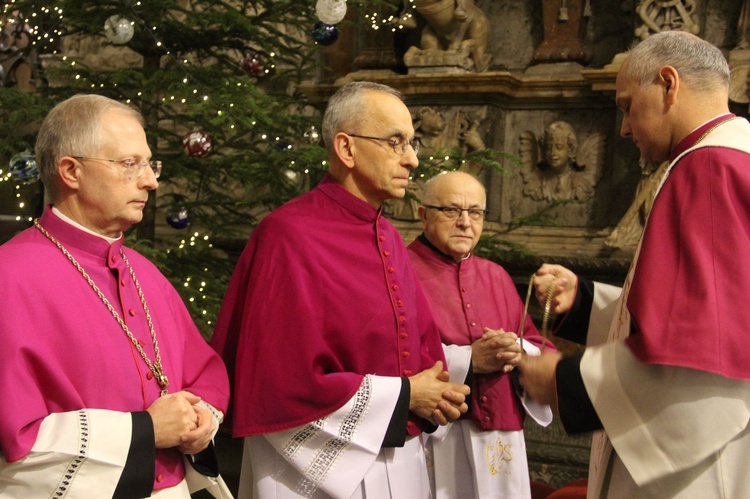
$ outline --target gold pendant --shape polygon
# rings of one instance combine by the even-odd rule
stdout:
[[[161,365],[153,365],[153,369],[156,381],[162,389],[162,396],[167,394],[167,387],[169,383],[168,378],[163,372]]]

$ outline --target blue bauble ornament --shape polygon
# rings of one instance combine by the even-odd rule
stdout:
[[[36,163],[35,156],[26,150],[25,152],[14,155],[9,162],[9,171],[12,177],[16,182],[23,183],[35,181],[39,179],[39,171]]]
[[[287,152],[292,148],[290,143],[284,140],[279,140],[273,141],[273,147],[279,151],[283,152]]]
[[[312,32],[312,38],[319,44],[325,46],[331,45],[337,41],[339,35],[339,31],[337,25],[328,24],[321,21],[315,22]]]
[[[168,211],[166,219],[167,223],[172,227],[176,229],[185,229],[190,225],[191,219],[188,209],[185,207],[181,207]]]

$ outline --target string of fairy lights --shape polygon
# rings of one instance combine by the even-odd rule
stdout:
[[[121,16],[112,16],[107,20],[103,29],[108,39],[116,44],[127,43],[132,37],[137,22],[143,32],[150,36],[156,46],[164,49],[165,56],[170,58],[183,72],[182,82],[183,86],[182,92],[161,96],[162,103],[178,102],[182,104],[197,103],[206,103],[211,101],[211,93],[190,70],[190,59],[176,57],[158,36],[157,26],[150,24],[139,14],[138,10],[143,4],[141,0],[135,0],[129,8],[135,20],[129,20]],[[23,23],[34,45],[44,45],[53,48],[52,53],[59,54],[55,47],[63,35],[60,27],[65,19],[61,6],[41,6],[38,12],[22,13],[17,11],[16,0],[11,0],[4,3],[2,20],[9,24]],[[374,31],[388,26],[393,31],[406,28],[403,23],[413,19],[414,0],[406,0],[400,16],[393,12],[382,16],[377,10],[364,16],[370,21],[370,26]],[[347,0],[316,0],[316,15],[324,23],[333,27],[343,19],[347,11]],[[267,54],[267,61],[254,76],[264,76],[276,67],[274,60],[277,54],[273,51]],[[234,101],[227,104],[228,110],[216,109],[217,118],[229,113],[230,117],[228,124],[229,130],[235,130],[236,124],[231,121],[231,114],[236,109]],[[77,60],[66,55],[60,55],[60,61],[76,71]],[[44,17],[55,22],[51,27],[44,29],[39,21]],[[90,82],[91,90],[103,90],[107,87],[103,83]],[[78,81],[86,81],[86,77],[80,73],[76,73],[73,78]],[[278,144],[283,141],[282,137],[275,136],[271,142]],[[249,83],[240,81],[233,83],[239,87],[246,87]],[[123,95],[122,99],[128,103],[132,103],[132,99]],[[267,134],[261,134],[264,140],[268,140]],[[137,97],[143,97],[142,92],[138,92]],[[253,120],[252,126],[258,124]],[[323,161],[322,168],[327,165]],[[116,88],[117,83],[111,85]],[[229,80],[226,85],[232,84]]]
[[[157,26],[147,23],[139,14],[138,9],[143,3],[139,0],[130,5],[130,10],[135,20],[129,20],[120,16],[113,16],[108,19],[103,30],[108,39],[115,44],[126,44],[132,37],[137,23],[144,32],[151,37],[155,46],[163,49],[166,56],[182,70],[181,82],[183,86],[181,90],[161,97],[161,103],[204,104],[212,101],[211,92],[190,69],[190,60],[185,57],[176,57],[158,36]],[[16,0],[10,0],[3,8],[3,14],[0,20],[1,25],[23,23],[33,45],[54,46],[54,42],[62,37],[60,27],[64,20],[64,14],[61,7],[41,7],[40,12],[48,17],[52,16],[57,21],[53,27],[46,30],[38,22],[43,16],[36,12],[25,14],[18,11],[15,6]],[[277,54],[272,51],[265,55],[263,63],[250,76],[262,77],[273,71],[276,66],[274,61]],[[216,109],[216,117],[230,117],[228,124],[230,130],[236,129],[236,124],[232,122],[231,115],[237,108],[234,102],[229,102],[224,109]],[[59,60],[73,71],[77,71],[77,60],[67,55],[58,54],[58,50],[53,47],[52,54],[60,55]],[[283,137],[261,133],[260,136],[271,144],[283,142]],[[90,82],[91,90],[107,90],[106,84],[99,82]],[[72,76],[76,81],[85,82],[88,78],[78,71]],[[227,80],[226,85],[235,85],[240,88],[247,87],[248,83],[240,81],[234,82]],[[122,101],[132,104],[132,98],[121,94]],[[143,92],[137,92],[137,98],[143,97]],[[250,125],[255,126],[258,122],[252,121]],[[111,88],[117,88],[117,84],[113,83]],[[9,178],[7,174],[2,179]]]
[[[136,29],[140,29],[151,37],[153,43],[164,51],[164,55],[183,72],[181,90],[161,97],[162,104],[178,103],[183,105],[198,104],[206,105],[214,102],[208,85],[204,85],[191,69],[191,60],[187,57],[178,57],[160,39],[157,26],[147,22],[138,12],[143,3],[139,0],[132,3],[129,11],[132,19],[120,16],[111,16],[103,27],[104,34],[112,44],[125,44],[131,39]],[[75,81],[86,82],[87,78],[79,68],[77,58],[59,53],[58,47],[62,47],[64,13],[61,7],[56,5],[40,6],[38,12],[20,13],[14,0],[4,2],[0,16],[0,29],[17,30],[20,26],[29,35],[30,41],[37,48],[58,56],[58,60],[72,70]],[[336,25],[344,18],[347,9],[346,0],[317,0],[316,13],[324,27],[324,31],[313,31],[313,39],[322,45],[333,43],[338,36]],[[371,29],[396,31],[413,27],[414,0],[407,0],[400,14],[373,12],[365,15]],[[187,300],[199,310],[205,325],[212,327],[213,319],[205,305],[208,299],[210,276],[209,269],[205,267],[201,270],[206,277],[186,276],[181,285],[192,290]],[[269,52],[264,61],[258,61],[253,54],[240,61],[240,65],[249,76],[262,77],[275,69],[276,52]],[[211,250],[213,246],[209,236],[194,229],[173,248],[168,248],[166,252],[193,250]],[[28,208],[28,204],[23,198],[23,186],[11,171],[0,168],[0,182],[16,181],[15,190],[19,213]],[[230,102],[225,108],[215,110],[217,117],[227,119],[228,129],[235,130],[236,125],[231,115],[238,111],[234,102]],[[261,140],[266,141],[271,145],[285,144],[282,137],[260,133]],[[309,143],[319,141],[320,133],[313,127],[304,134]],[[33,161],[33,155],[26,151],[15,156],[11,161]],[[433,165],[452,161],[448,155],[443,158],[426,157]],[[90,88],[99,91],[107,89],[104,83],[91,81]],[[248,86],[248,81],[231,81],[227,79],[226,85],[235,85],[240,88]],[[295,162],[290,159],[288,175],[294,174]],[[122,101],[131,103],[131,98],[121,94]],[[322,169],[327,168],[327,161],[322,161]],[[137,92],[136,97],[143,98],[143,92]],[[324,38],[318,38],[315,33],[322,33]],[[18,215],[15,220],[22,221],[23,216]],[[257,122],[252,120],[251,125],[256,126]],[[304,169],[306,175],[310,169]],[[43,28],[42,18],[46,24]]]
[[[57,6],[41,7],[40,12],[22,13],[16,9],[15,0],[11,1],[3,5],[0,27],[3,31],[14,32],[21,30],[28,34],[30,43],[36,48],[52,48],[46,52],[58,55],[57,47],[62,37],[61,27],[64,20],[63,9]],[[0,168],[0,182],[14,181],[15,195],[19,212],[23,212],[27,205],[23,198],[23,186],[35,181],[35,175],[26,171],[29,164],[35,170],[35,160],[29,151],[15,155],[11,160],[11,168],[7,170]],[[170,50],[165,48],[165,55],[172,58],[184,71],[182,82],[186,87],[192,82],[196,83],[190,91],[184,92],[185,96],[171,95],[162,97],[162,103],[172,102],[176,100],[182,104],[188,104],[190,95],[196,96],[204,103],[210,100],[209,92],[201,92],[198,80],[190,75],[188,58],[178,59],[173,56]],[[196,303],[197,299],[205,302],[208,298],[207,288],[209,280],[186,276],[182,284],[184,288],[196,287],[198,295],[189,296],[188,301],[195,304],[205,318],[206,325],[212,326],[212,319],[208,316],[208,309]],[[111,17],[104,26],[105,35],[114,43],[126,43],[129,39],[127,32],[132,37],[135,25],[134,21],[118,22],[116,25]],[[203,235],[198,231],[193,231],[190,236],[181,240],[176,248],[167,248],[166,254],[202,246],[210,250],[213,246],[208,235]],[[131,9],[142,29],[152,37],[156,47],[164,47],[162,41],[158,39],[156,26],[150,26],[137,15],[137,8],[142,4],[138,0]],[[61,54],[59,60],[75,71],[77,63],[76,59]],[[56,20],[45,30],[40,21],[44,15],[49,24],[50,19]],[[91,89],[105,89],[104,84],[91,82]],[[85,81],[86,77],[77,72],[73,77],[78,81]],[[271,63],[264,68],[265,74],[274,69],[275,64]],[[23,160],[22,169],[16,169],[14,176],[13,165],[17,165]],[[21,215],[16,215],[14,220],[21,222],[25,218]],[[123,96],[124,102],[131,103],[131,99]],[[226,111],[218,110],[216,115],[220,116]],[[203,271],[207,276],[210,270],[204,267]],[[230,102],[229,109],[235,108],[235,104]],[[23,170],[23,177],[19,178],[18,172]],[[230,123],[230,129],[234,129],[236,124]],[[275,53],[270,53],[269,57],[273,60]],[[28,216],[26,221],[31,222],[33,217]],[[136,96],[141,97],[143,92],[138,92]],[[125,38],[118,29],[125,32]],[[268,135],[263,134],[264,141]]]
[[[365,14],[365,18],[369,21],[371,29],[377,31],[381,29],[389,30],[395,32],[412,28],[415,22],[414,15],[414,0],[408,0],[405,4],[401,14],[393,13],[383,14],[377,11]]]

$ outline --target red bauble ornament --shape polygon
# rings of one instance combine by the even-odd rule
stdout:
[[[212,150],[212,140],[210,136],[207,132],[200,130],[193,130],[185,135],[182,142],[184,151],[191,157],[201,158],[207,155]]]
[[[241,62],[241,66],[248,75],[257,77],[265,75],[265,62],[263,56],[259,53],[251,53],[242,58]]]

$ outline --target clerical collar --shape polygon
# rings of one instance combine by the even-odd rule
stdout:
[[[426,246],[431,249],[435,252],[447,258],[456,263],[463,261],[471,257],[472,253],[470,253],[463,257],[459,260],[455,260],[452,256],[446,254],[437,248],[426,236],[424,232],[418,236],[419,241],[423,243]]]
[[[326,173],[318,184],[316,188],[325,194],[345,210],[360,219],[369,222],[375,222],[382,216],[382,206],[376,209],[367,202],[361,199],[348,190],[334,177],[330,173]]]
[[[82,231],[87,233],[101,238],[107,241],[110,245],[114,243],[119,240],[122,234],[118,235],[118,237],[114,238],[107,237],[97,233],[87,228],[65,215],[58,209],[54,206],[52,206],[52,210],[55,215],[63,221],[77,228]]]
[[[677,145],[671,153],[670,156],[670,162],[672,161],[685,151],[694,145],[706,132],[716,125],[735,116],[733,113],[726,113],[709,120],[697,127],[681,141]]]

